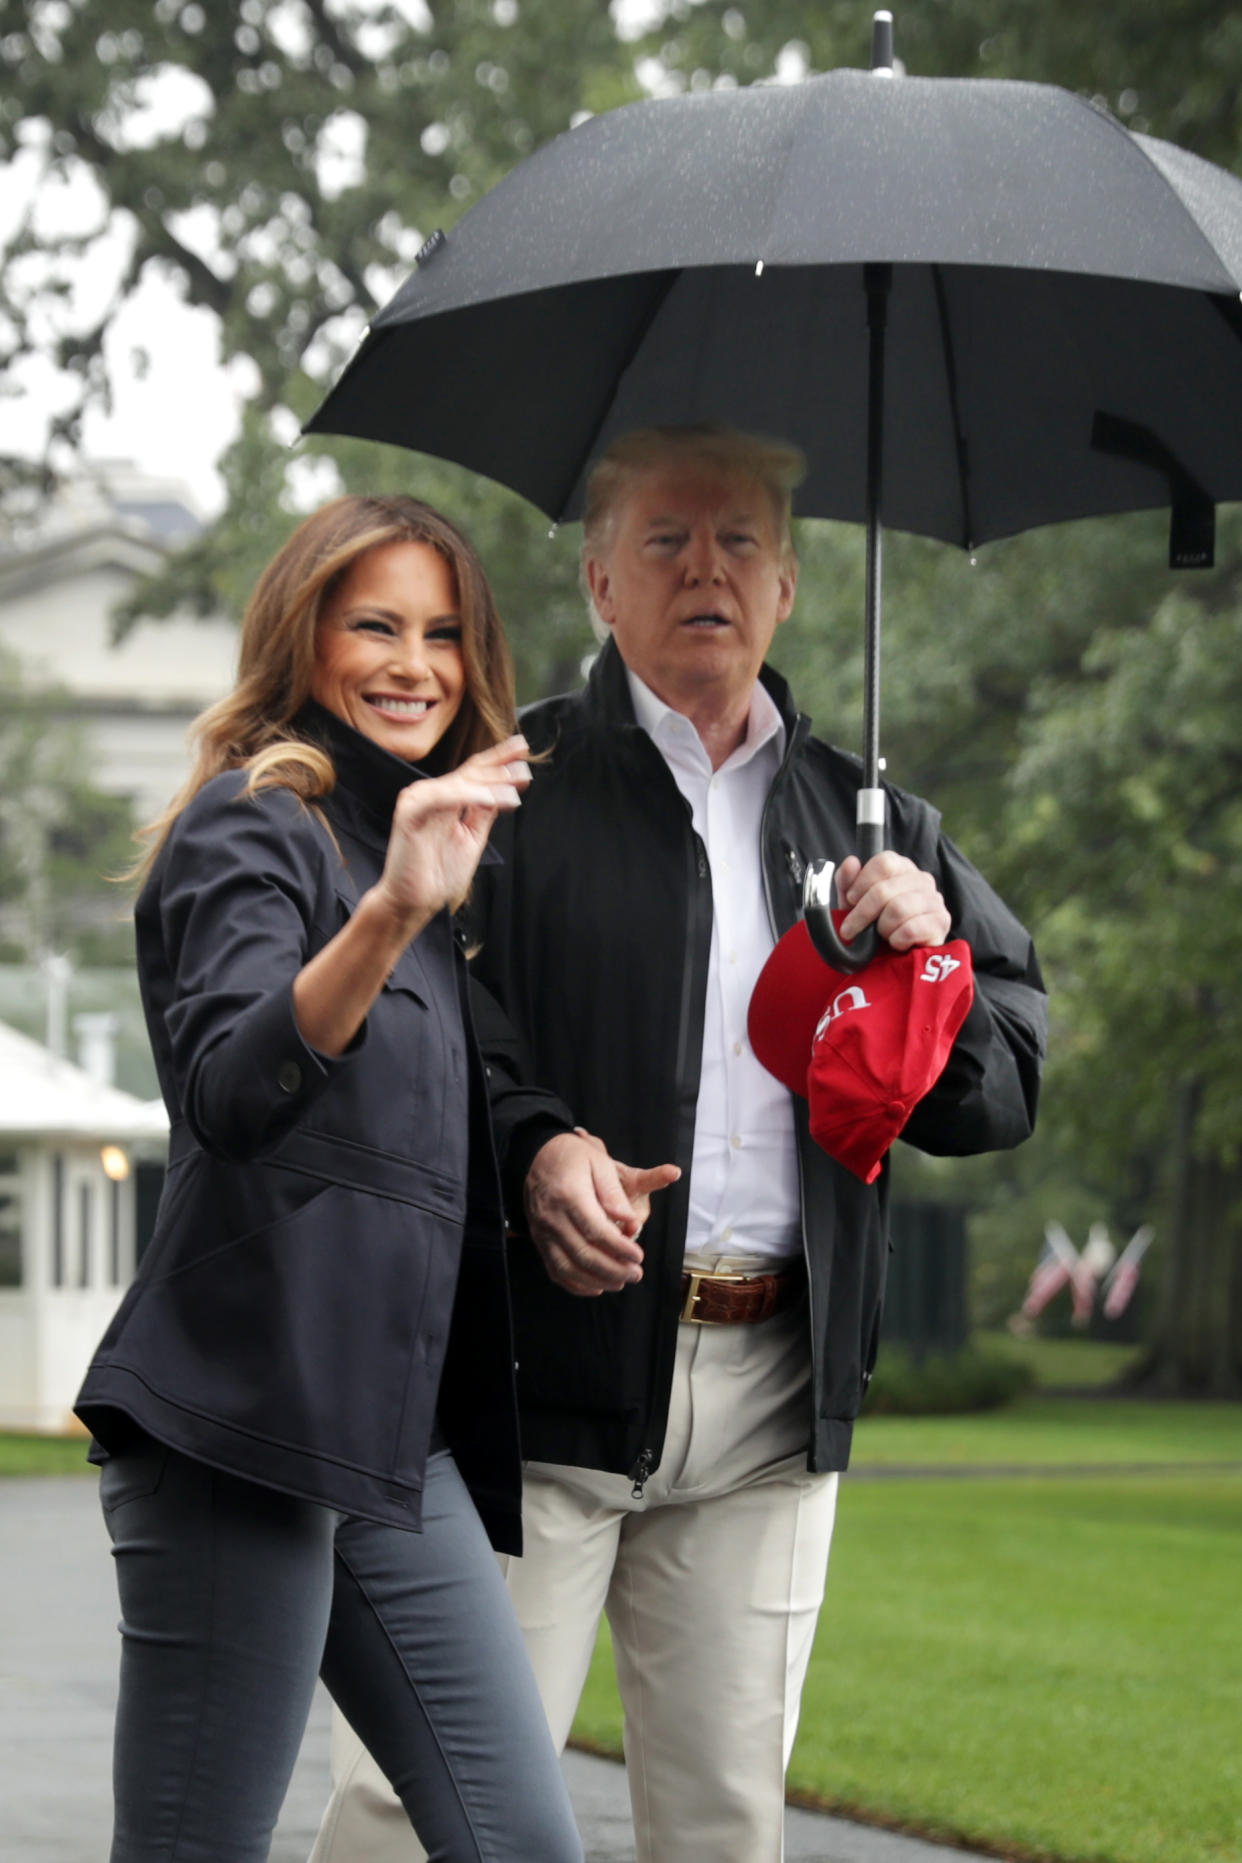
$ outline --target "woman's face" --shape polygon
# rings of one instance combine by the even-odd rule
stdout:
[[[347,723],[405,761],[419,762],[433,750],[459,712],[466,690],[461,621],[452,571],[440,553],[425,543],[401,540],[375,547],[354,561],[325,603],[316,630],[312,697]]]

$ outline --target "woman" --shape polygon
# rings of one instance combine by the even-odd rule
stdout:
[[[511,665],[476,555],[448,521],[410,497],[346,498],[330,503],[297,530],[260,579],[243,624],[238,686],[200,720],[192,779],[159,824],[136,910],[138,962],[148,1028],[172,1128],[166,1189],[143,1265],[90,1367],[76,1408],[94,1436],[123,1609],[112,1863],[245,1863],[266,1857],[318,1674],[386,1770],[433,1859],[581,1859],[581,1849],[533,1680],[491,1549],[518,1550],[520,1480],[500,1205],[483,1088],[450,910],[465,897],[496,811],[516,808],[529,774],[514,723]]]

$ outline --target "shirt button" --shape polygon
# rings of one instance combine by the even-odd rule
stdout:
[[[735,1055],[740,1056],[743,1052],[743,1043],[740,1041],[736,1041],[733,1045]]]
[[[290,1094],[296,1092],[302,1084],[302,1067],[296,1062],[288,1059],[280,1064],[277,1076],[278,1085],[283,1092]]]
[[[736,1134],[731,1136],[730,1142],[731,1147],[736,1150],[743,1148],[743,1140],[741,1136]]]

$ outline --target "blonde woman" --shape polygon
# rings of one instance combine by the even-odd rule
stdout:
[[[516,809],[530,774],[514,720],[511,667],[493,602],[474,550],[446,519],[410,497],[337,499],[301,525],[261,577],[244,620],[237,688],[200,720],[195,771],[154,834],[136,910],[138,962],[150,1038],[172,1126],[169,1170],[155,1231],[136,1280],[91,1364],[76,1407],[94,1435],[123,1611],[112,1863],[251,1863],[266,1858],[318,1674],[381,1763],[433,1859],[575,1859],[582,1854],[545,1720],[491,1548],[518,1549],[520,1481],[501,1213],[483,1083],[451,912],[467,893],[497,813]]]

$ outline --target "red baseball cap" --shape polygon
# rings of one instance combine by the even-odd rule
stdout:
[[[869,965],[850,976],[824,964],[802,919],[778,942],[760,974],[749,1005],[748,1034],[757,1059],[790,1090],[809,1101],[811,1137],[828,1153],[868,1184],[879,1175],[883,1158],[917,1105],[939,1078],[975,995],[971,952],[964,940],[897,953],[881,943]]]

